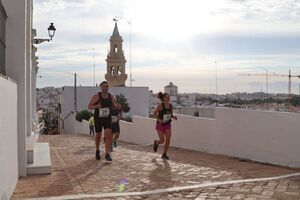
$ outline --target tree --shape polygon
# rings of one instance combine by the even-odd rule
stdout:
[[[121,95],[116,95],[117,102],[121,105],[123,112],[126,113],[130,111],[130,109],[131,109],[129,104],[126,98],[123,94],[119,94]]]
[[[76,114],[76,120],[80,122],[82,122],[83,119],[87,121],[91,118],[89,117],[93,115],[93,114],[87,110],[83,110],[79,112]]]
[[[300,105],[300,96],[293,96],[292,98],[292,102],[293,106],[297,106]]]

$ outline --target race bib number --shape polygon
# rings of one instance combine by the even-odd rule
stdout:
[[[113,123],[117,123],[118,121],[118,117],[116,116],[111,116],[112,122]]]
[[[163,123],[166,123],[170,121],[171,119],[171,114],[164,114],[163,117]]]
[[[103,108],[99,109],[99,117],[109,117],[110,112],[109,108]]]

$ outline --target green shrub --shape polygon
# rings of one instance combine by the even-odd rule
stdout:
[[[121,95],[116,95],[117,102],[120,104],[121,104],[122,109],[124,113],[126,113],[130,111],[130,109],[131,109],[129,104],[126,98],[123,94],[119,94]]]
[[[94,115],[92,113],[87,110],[83,110],[79,112],[76,114],[76,120],[80,122],[82,122],[82,120],[84,120],[88,121],[89,120],[91,115]]]

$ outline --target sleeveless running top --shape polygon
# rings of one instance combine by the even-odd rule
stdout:
[[[112,98],[110,93],[108,93],[108,98],[103,98],[101,94],[101,92],[98,93],[98,98],[99,98],[97,102],[94,104],[96,105],[100,103],[101,104],[101,108],[100,109],[96,108],[94,114],[95,117],[100,118],[106,118],[111,117],[111,113],[109,112],[111,112],[112,104]]]
[[[121,109],[113,108],[112,107],[111,112],[112,123],[118,123],[119,122],[119,118],[121,115],[121,111],[122,113]]]
[[[168,104],[170,105],[169,108],[167,108],[165,107],[164,103],[160,104],[162,105],[162,110],[159,112],[158,117],[158,118],[162,120],[164,122],[161,124],[170,124],[172,120],[171,121],[172,111],[172,104]],[[157,123],[161,123],[159,122],[157,121]]]

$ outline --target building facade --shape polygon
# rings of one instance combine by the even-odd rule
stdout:
[[[169,85],[165,86],[164,91],[164,92],[169,94],[171,96],[177,96],[178,94],[178,87],[171,82],[170,81]]]
[[[32,28],[32,12],[33,4],[32,0],[21,1],[19,0],[0,0],[0,97],[0,121],[0,138],[0,152],[6,152],[0,154],[0,199],[9,199],[12,194],[17,182],[18,177],[23,177],[35,173],[36,165],[38,162],[39,143],[36,142],[38,133],[36,121],[35,100],[35,81],[37,70],[37,59],[35,55],[36,49],[33,45],[33,37],[36,35]],[[51,169],[51,163],[48,167],[49,161],[42,167],[46,167],[48,174]],[[50,159],[49,144],[48,151],[46,151],[49,155],[41,155]],[[39,172],[43,173],[43,169]]]
[[[125,82],[127,78],[127,74],[125,72],[125,66],[126,60],[125,58],[122,44],[123,40],[119,33],[117,23],[116,21],[112,36],[110,38],[110,50],[107,56],[106,63],[107,61],[107,73],[105,74],[105,78],[109,83],[110,86],[125,86]]]

